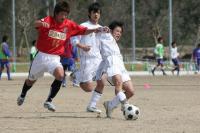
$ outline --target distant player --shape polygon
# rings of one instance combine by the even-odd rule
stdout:
[[[107,118],[111,118],[112,113],[113,109],[115,109],[120,103],[122,106],[122,110],[123,112],[124,105],[127,104],[127,100],[133,96],[134,94],[134,89],[132,84],[131,79],[124,65],[123,58],[120,52],[119,45],[118,47],[117,41],[119,41],[123,31],[123,25],[122,23],[117,21],[113,21],[109,26],[111,33],[99,33],[97,34],[98,40],[99,45],[100,43],[101,49],[102,60],[97,72],[96,78],[98,84],[104,84],[108,80],[114,87],[115,85],[115,95],[116,95],[112,100],[104,102],[104,106],[106,111]]]
[[[10,67],[11,51],[9,49],[8,42],[7,44],[8,38],[7,34],[6,36],[5,34],[2,39],[2,43],[0,45],[0,79],[1,81],[1,76],[5,66],[7,70],[7,78],[8,80],[12,80],[11,78],[10,71]]]
[[[76,63],[74,62],[78,61],[78,50],[76,46],[72,46],[72,44],[70,43],[66,45],[64,54],[61,55],[61,62],[65,73],[65,71],[71,71],[69,72],[75,71],[76,67]],[[62,87],[66,87],[66,75],[64,72],[64,77],[62,81]],[[77,87],[79,86],[78,83],[77,84],[75,78],[73,81],[73,86]]]
[[[171,55],[172,61],[174,65],[174,69],[172,69],[172,73],[174,76],[174,71],[177,71],[177,75],[179,75],[180,69],[180,62],[178,58],[179,56],[179,54],[177,50],[176,42],[174,42],[176,41],[172,42],[171,46],[172,45],[171,51]]]
[[[103,92],[95,91],[92,91],[96,89],[94,88],[99,88],[102,86],[98,86],[94,87],[93,79],[95,76],[99,65],[102,59],[100,52],[100,46],[97,42],[96,44],[96,35],[95,33],[91,33],[91,34],[75,37],[72,40],[73,44],[80,48],[80,69],[76,72],[74,74],[76,78],[80,83],[80,86],[84,91],[89,92],[93,92],[90,102],[86,109],[89,112],[95,112],[100,113],[101,111],[96,106],[96,102],[99,101],[100,98]],[[95,2],[88,6],[88,14],[89,20],[81,24],[81,25],[86,27],[90,29],[91,28],[97,28],[102,26],[98,24],[100,18],[101,12],[101,8],[99,4]]]
[[[55,107],[52,102],[53,98],[55,97],[59,90],[61,86],[63,77],[64,77],[64,73],[63,68],[60,62],[60,57],[64,52],[64,47],[71,36],[86,34],[89,34],[93,32],[97,32],[101,29],[97,28],[93,28],[89,29],[85,27],[77,25],[76,23],[66,18],[70,12],[70,8],[67,2],[63,1],[59,1],[56,5],[54,9],[54,16],[48,16],[40,20],[35,21],[35,26],[39,33],[36,46],[37,46],[38,52],[34,59],[30,68],[28,77],[25,81],[20,95],[17,100],[17,103],[19,106],[23,104],[26,96],[27,92],[38,79],[44,75],[44,72],[48,72],[53,75],[55,79],[51,85],[50,92],[47,99],[44,104],[44,107],[51,111],[55,111]]]
[[[194,73],[196,73],[200,72],[200,42],[195,49],[193,51],[193,59],[195,64],[196,70],[196,72]]]
[[[154,52],[156,56],[157,64],[152,70],[152,74],[155,75],[155,71],[160,65],[161,69],[162,73],[163,71],[163,75],[167,75],[166,74],[163,67],[164,67],[164,59],[163,61],[164,53],[163,38],[161,37],[158,38],[158,43],[157,43],[155,48],[154,51]]]

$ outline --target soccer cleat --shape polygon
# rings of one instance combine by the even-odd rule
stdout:
[[[69,76],[71,81],[74,81],[76,79],[75,74],[76,71],[74,71],[69,75],[71,76]]]
[[[22,98],[20,95],[17,99],[17,105],[20,106],[24,103],[25,98]]]
[[[113,109],[109,107],[109,101],[105,101],[103,104],[106,111],[106,115],[109,119],[110,118],[112,117],[112,113]]]
[[[50,111],[55,112],[55,106],[50,102],[45,102],[44,104],[44,108],[46,108]]]
[[[75,83],[73,83],[73,86],[76,87],[80,87],[79,84]]]
[[[103,112],[95,107],[90,107],[88,106],[86,110],[88,111],[86,112],[91,112],[100,113]]]

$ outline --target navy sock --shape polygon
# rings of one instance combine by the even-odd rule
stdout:
[[[57,94],[60,89],[62,82],[63,81],[57,80],[55,79],[51,86],[50,94],[49,95],[46,101],[48,102],[52,102],[52,100]]]
[[[23,98],[26,96],[27,92],[32,86],[28,86],[26,83],[26,81],[25,81],[22,89],[21,96]]]

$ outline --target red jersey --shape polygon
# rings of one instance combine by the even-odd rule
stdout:
[[[52,16],[48,16],[40,20],[43,22],[45,22],[49,24],[49,28],[42,27],[37,27],[39,34],[36,46],[38,50],[44,53],[59,55],[63,54],[64,52],[64,48],[67,42],[71,36],[80,35],[84,34],[87,28],[79,25],[74,22],[70,20],[66,19],[61,23],[57,23]]]

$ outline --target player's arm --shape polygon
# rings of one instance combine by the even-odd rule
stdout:
[[[35,23],[34,23],[36,28],[42,27],[49,28],[49,24],[40,20],[36,20]]]
[[[81,44],[80,42],[80,38],[82,37],[78,36],[73,36],[75,37],[71,37],[70,41],[71,39],[71,44],[74,46],[76,46],[86,52],[88,52],[89,51],[91,47],[87,45]]]
[[[110,32],[110,29],[106,26],[102,27],[100,27],[93,29],[87,29],[85,33],[85,35],[95,32],[95,33],[102,32],[106,32],[106,33]]]

